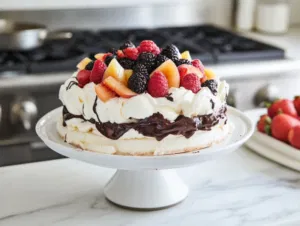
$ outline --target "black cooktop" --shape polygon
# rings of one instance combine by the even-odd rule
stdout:
[[[198,58],[205,64],[217,64],[229,62],[248,61],[257,61],[284,58],[284,50],[279,48],[244,37],[232,32],[210,25],[202,25],[200,26],[179,27],[152,29],[107,30],[96,31],[80,30],[70,30],[74,33],[72,39],[65,41],[53,41],[46,43],[41,47],[30,51],[22,52],[0,52],[0,73],[6,72],[35,73],[67,71],[73,71],[79,60],[84,57],[94,55],[95,53],[104,52],[113,47],[120,46],[124,41],[129,40],[135,43],[139,43],[143,40],[148,39],[154,40],[158,46],[163,47],[171,43],[175,44],[181,51],[189,50],[193,58]]]

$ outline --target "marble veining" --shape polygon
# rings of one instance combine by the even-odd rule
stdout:
[[[196,166],[177,170],[190,187],[190,195],[184,202],[174,207],[158,211],[143,212],[119,208],[105,200],[103,193],[103,187],[115,170],[103,168],[68,159],[6,167],[0,168],[0,226],[75,226],[79,225],[128,226],[177,226],[220,225],[224,226],[287,225],[300,225],[300,174],[271,162],[253,153],[244,147],[239,150],[223,158]]]

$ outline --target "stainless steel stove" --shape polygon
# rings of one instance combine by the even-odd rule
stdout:
[[[86,56],[92,57],[95,53],[106,51],[112,47],[118,46],[126,40],[130,40],[137,43],[145,39],[152,39],[160,46],[164,46],[170,43],[177,45],[180,50],[189,50],[194,58],[199,58],[206,64],[218,64],[230,62],[258,60],[262,60],[279,59],[284,58],[284,50],[243,37],[231,32],[209,25],[201,25],[203,26],[182,27],[151,29],[109,30],[94,31],[78,30],[69,30],[73,35],[71,39],[62,41],[53,41],[45,43],[42,47],[24,52],[0,52],[0,81],[8,76],[18,76],[21,74],[26,74],[47,73],[51,72],[74,71],[75,67],[79,60]],[[37,85],[20,86],[16,85],[0,90],[0,166],[14,164],[59,158],[63,157],[48,149],[40,140],[35,133],[34,129],[37,119],[49,111],[59,106],[58,93],[60,84],[50,84],[45,82]]]

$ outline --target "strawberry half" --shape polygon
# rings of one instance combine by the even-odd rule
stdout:
[[[96,84],[102,83],[101,82],[103,78],[104,73],[107,68],[106,64],[102,61],[100,60],[96,60],[94,63],[93,69],[92,69],[90,77],[90,81],[95,83]]]

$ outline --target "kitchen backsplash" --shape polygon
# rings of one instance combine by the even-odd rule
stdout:
[[[28,21],[44,23],[51,29],[55,29],[64,27],[81,28],[88,28],[92,29],[99,28],[126,27],[142,27],[173,26],[206,23],[213,23],[225,26],[229,26],[231,22],[232,2],[231,0],[220,1],[216,0],[206,1],[208,0],[196,0],[191,2],[185,3],[150,5],[149,2],[145,7],[144,4],[131,7],[86,9],[54,10],[44,10],[40,11],[36,10],[32,11],[2,11],[0,6],[0,18],[10,18],[16,20]]]

